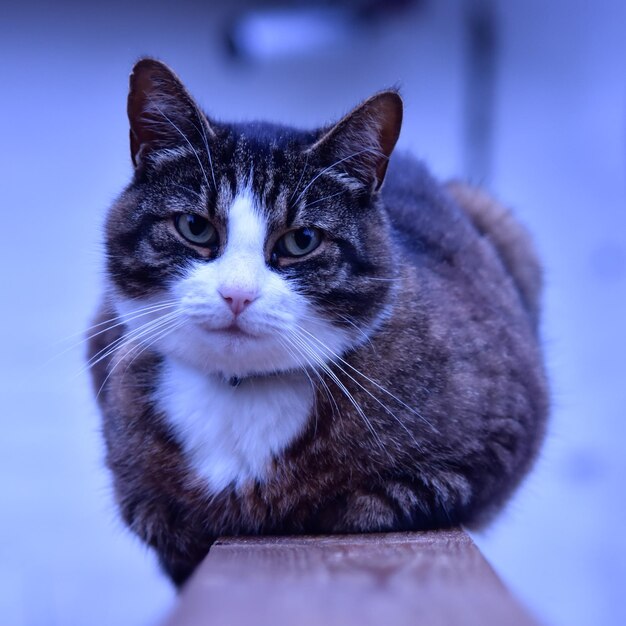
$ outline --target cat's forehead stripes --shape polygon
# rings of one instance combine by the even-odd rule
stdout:
[[[302,209],[307,203],[338,192],[343,187],[325,177],[317,179],[315,187],[304,189],[319,172],[319,168],[306,157],[303,146],[297,141],[292,145],[282,145],[281,138],[274,136],[270,139],[270,129],[265,129],[267,142],[254,135],[261,130],[234,126],[229,128],[213,148],[213,166],[216,173],[218,190],[206,195],[215,198],[209,208],[210,216],[227,221],[233,197],[253,189],[256,209],[264,215],[267,221],[268,231],[292,227],[297,222],[301,222]],[[187,159],[188,167],[197,169],[197,162],[192,159]],[[202,158],[207,160],[203,150],[199,149]],[[202,182],[203,178],[198,171],[197,178]]]
[[[266,218],[268,232],[315,223],[333,229],[337,216],[345,224],[343,218],[337,215],[334,207],[353,202],[356,193],[347,179],[330,170],[323,172],[321,166],[305,156],[301,146],[291,146],[285,149],[262,144],[243,129],[232,128],[212,148],[210,162],[205,149],[199,146],[196,155],[180,151],[164,151],[159,166],[159,174],[170,186],[163,190],[186,201],[191,200],[197,207],[206,210],[210,218],[222,222],[226,228],[235,197],[253,194],[253,207]]]

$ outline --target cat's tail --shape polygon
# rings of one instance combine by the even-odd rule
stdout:
[[[527,231],[515,218],[510,211],[482,190],[463,182],[454,180],[449,182],[444,186],[454,199],[467,214],[478,231],[490,240],[517,287],[521,298],[536,328],[539,320],[540,300],[543,280],[541,267],[532,241]]]

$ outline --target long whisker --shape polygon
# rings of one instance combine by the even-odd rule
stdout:
[[[136,352],[124,370],[124,376],[130,367],[141,355],[158,341],[169,334],[170,334],[185,324],[185,320],[168,320],[168,324],[163,324],[152,337],[148,337],[148,341],[142,341],[138,342],[138,346],[130,352]],[[136,350],[140,347],[139,351]]]
[[[375,351],[375,347],[371,340],[370,336],[365,329],[359,326],[350,316],[341,314],[337,312],[332,313],[337,317],[341,319],[347,324],[354,328],[357,333],[362,337],[364,343],[368,343]],[[304,312],[299,315],[301,321],[308,322],[313,325],[320,325],[320,320],[318,316]],[[320,301],[329,301],[332,305],[332,300],[326,300],[322,298]]]
[[[153,341],[145,345],[145,342],[138,342],[136,346],[128,353],[123,355],[111,366],[96,395],[97,400],[105,387],[107,382],[120,364],[134,351],[145,346],[141,353],[147,349],[162,337],[175,330],[181,325],[184,324],[184,320],[177,323],[173,319],[166,321],[170,323],[170,328],[167,327],[167,323],[162,325],[156,335],[152,335]],[[134,340],[130,340],[124,345],[130,345]],[[138,355],[135,355],[131,362],[135,360]],[[165,329],[161,328],[166,325]],[[126,372],[128,368],[124,371]]]
[[[178,188],[184,191],[192,194],[198,198],[201,199],[203,198],[202,194],[197,191],[196,190],[181,184],[173,182],[170,183],[170,185],[174,187]]]
[[[302,370],[309,381],[314,392],[314,399],[315,403],[314,410],[315,421],[314,430],[315,435],[317,432],[318,418],[317,397],[317,387],[309,372],[309,368],[315,376],[323,383],[323,381],[317,372],[308,363],[306,367],[302,368]],[[278,337],[278,342],[287,353],[297,362],[298,360],[297,356],[291,348],[289,344]]]
[[[174,311],[161,316],[155,320],[151,320],[126,334],[113,341],[91,357],[80,373],[92,368],[97,364],[111,355],[115,352],[157,329],[175,318],[179,315],[179,311]]]
[[[194,154],[199,165],[206,183],[208,189],[210,186],[204,167],[198,154],[195,148],[184,132],[177,126],[157,104],[153,104],[154,108],[162,115],[181,136],[186,142]]]
[[[334,364],[358,385],[376,401],[405,429],[407,433],[410,433],[403,422],[366,388],[340,366],[336,363],[339,361],[354,372],[369,382],[381,391],[389,396],[395,401],[414,415],[430,427],[434,432],[438,432],[434,425],[416,410],[410,406],[376,381],[372,379],[353,366],[325,344],[321,340],[305,329],[298,325],[299,330],[303,332],[319,345],[325,351],[327,355],[332,355]]]
[[[331,404],[332,416],[339,415],[339,409],[335,399],[330,390],[328,385],[319,372],[316,367],[302,350],[290,340],[288,336],[284,336],[284,340],[279,337],[278,339],[281,344],[293,357],[297,357],[290,348],[290,347],[297,351],[300,356],[303,360],[306,367],[303,369],[311,382],[314,388],[316,388],[314,383],[307,372],[307,367],[313,373],[324,389],[325,394]],[[317,414],[316,416],[316,428],[317,426]]]
[[[322,170],[315,176],[308,183],[303,189],[295,200],[295,204],[297,205],[304,194],[318,178],[337,166],[346,161],[367,152],[379,153],[380,152],[372,148],[365,148],[340,159],[336,161]]]
[[[328,200],[332,198],[341,195],[345,194],[345,190],[341,190],[341,191],[319,198],[311,202],[307,203],[307,207],[312,207],[320,203]]]
[[[372,342],[368,333],[367,333],[351,319],[349,317],[342,314],[336,314],[338,317],[351,326],[363,337],[364,341],[368,343],[374,348],[374,344]]]
[[[380,405],[383,410],[391,416],[408,435],[413,443],[418,449],[421,448],[421,444],[415,439],[413,435],[402,421],[395,415],[392,410],[358,381],[335,362],[331,360],[332,363],[343,373],[350,378],[353,382],[373,399],[376,403]]]
[[[84,334],[113,322],[122,322],[126,320],[149,313],[156,309],[160,308],[164,305],[172,305],[177,302],[174,300],[167,300],[158,303],[138,308],[123,314],[119,314],[90,326],[84,330],[73,333],[70,335],[56,341],[57,344],[66,342],[80,336],[84,339],[77,345],[79,345],[86,339],[90,339],[92,335],[87,336]]]
[[[213,164],[213,162],[205,127],[198,111],[196,111],[196,114],[200,123],[200,131],[202,135],[204,144],[206,150],[213,181],[214,189],[217,190],[217,186]],[[195,124],[193,124],[197,131],[198,129]]]
[[[92,334],[86,336],[82,342],[89,340],[97,336],[136,319],[176,306],[179,304],[175,301],[167,303],[162,303],[143,308],[137,311],[133,311],[126,314],[120,315],[104,322],[93,326],[92,329],[110,322],[116,322]]]
[[[307,152],[306,155],[304,167],[302,169],[300,177],[290,197],[290,200],[292,200],[299,187],[302,182],[305,173],[308,167],[310,152]]]
[[[402,280],[402,278],[400,277],[396,277],[388,278],[384,277],[364,276],[363,278],[366,280],[376,281],[383,282],[398,282]]]
[[[301,335],[297,334],[292,331],[290,337],[292,341],[296,341],[317,363],[338,387],[353,406],[365,424],[382,451],[390,456],[378,434],[367,416],[348,389],[322,358],[311,347],[304,339]]]
[[[176,306],[176,302],[165,303],[144,307],[103,321],[90,327],[88,331],[94,330],[100,327],[100,330],[86,335],[82,333],[74,333],[68,337],[57,342],[57,344],[69,341],[69,340],[82,335],[80,341],[74,342],[66,348],[54,354],[39,366],[45,368],[58,359],[94,338],[136,319]],[[107,350],[115,344],[126,337],[122,336],[109,344],[106,348],[102,349],[97,355],[93,355],[90,360]],[[87,369],[95,365],[95,361],[93,364],[87,364]],[[78,373],[78,375],[86,370],[82,369]]]

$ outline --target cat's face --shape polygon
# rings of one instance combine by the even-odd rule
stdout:
[[[165,66],[153,61],[141,61],[132,76],[129,103],[132,157],[136,165],[135,179],[112,208],[107,225],[108,266],[116,307],[142,346],[176,358],[207,372],[218,372],[227,377],[275,372],[308,366],[318,368],[363,341],[384,316],[393,294],[394,267],[386,217],[378,202],[378,192],[400,125],[399,99],[394,94],[384,93],[362,105],[333,128],[308,133],[271,125],[228,125],[211,122],[200,112],[177,79]]]

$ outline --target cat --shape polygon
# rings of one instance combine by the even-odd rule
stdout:
[[[271,123],[222,123],[205,116],[174,72],[158,60],[141,59],[132,70],[128,103],[133,180],[111,207],[106,223],[106,289],[89,342],[89,357],[117,503],[125,523],[157,552],[161,566],[178,587],[185,582],[219,535],[400,531],[483,524],[503,505],[529,469],[543,437],[549,402],[539,331],[541,269],[528,234],[505,209],[484,192],[463,182],[439,183],[411,156],[392,154],[400,132],[404,105],[396,90],[377,93],[335,123],[309,132]]]

